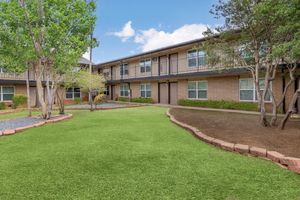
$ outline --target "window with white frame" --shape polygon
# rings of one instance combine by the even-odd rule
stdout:
[[[239,83],[240,91],[240,101],[257,101],[256,89],[255,88],[255,83],[252,78],[242,78],[244,79],[240,79]],[[259,82],[260,90],[263,91],[265,86],[264,81],[264,79],[260,79]],[[267,92],[265,99],[265,101],[271,101],[271,97],[270,92]],[[271,89],[271,86],[270,87]]]
[[[151,70],[151,59],[147,59],[140,61],[140,65],[139,63],[140,67],[140,71],[141,73],[150,72]]]
[[[13,97],[15,92],[15,88],[12,86],[0,86],[0,101],[11,101]]]
[[[150,98],[151,96],[151,84],[149,83],[144,83],[140,85],[140,96],[146,98]]]
[[[204,66],[206,65],[205,52],[200,50],[189,50],[188,53],[188,57],[187,55],[188,61],[188,67],[196,67],[200,66],[198,67]]]
[[[128,75],[128,64],[121,64],[120,67],[120,74],[121,76],[126,75]]]
[[[129,86],[126,82],[125,84],[121,84],[120,87],[120,96],[124,97],[128,97],[129,95]]]
[[[188,98],[191,99],[207,99],[207,81],[189,81],[188,84]]]
[[[67,88],[66,91],[66,99],[72,99],[81,98],[81,95],[80,88],[77,88],[73,87],[71,88]]]

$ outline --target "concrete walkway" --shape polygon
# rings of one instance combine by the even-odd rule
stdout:
[[[28,126],[36,124],[36,123],[44,121],[44,120],[40,118],[28,117],[24,117],[20,118],[12,119],[0,121],[0,131],[2,131],[12,129],[16,129],[16,128]]]

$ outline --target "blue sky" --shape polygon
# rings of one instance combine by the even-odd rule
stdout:
[[[220,20],[215,19],[213,15],[208,12],[217,0],[98,0],[96,13],[97,19],[94,35],[100,42],[99,47],[93,49],[93,62],[98,63],[111,60],[130,55],[181,42],[202,37],[201,32],[206,29],[205,26],[214,26],[220,24]]]

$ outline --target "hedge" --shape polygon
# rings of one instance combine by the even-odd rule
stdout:
[[[139,98],[133,98],[132,97],[131,102],[144,103],[154,103],[153,99],[151,98],[137,97]]]
[[[196,100],[182,99],[178,101],[178,104],[182,106],[200,107],[211,108],[224,109],[241,110],[252,111],[256,111],[258,110],[257,105],[256,103],[246,102],[227,101],[223,100],[218,101],[216,100]]]
[[[130,99],[127,97],[118,97],[118,101],[127,102],[129,102]]]
[[[131,99],[127,97],[119,97],[118,99],[119,101],[128,102],[143,103],[154,103],[153,99],[151,98],[146,98],[142,97],[132,98]]]

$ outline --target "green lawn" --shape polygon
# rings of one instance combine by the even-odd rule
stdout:
[[[12,119],[13,118],[23,117],[27,116],[27,113],[29,112],[25,111],[21,111],[19,112],[15,112],[7,114],[0,114],[0,120]]]
[[[217,149],[198,140],[186,131],[171,123],[165,115],[166,108],[147,107],[90,112],[86,111],[74,111],[74,118],[65,122],[47,125],[29,130],[12,136],[0,137],[0,199],[126,199],[206,199],[222,199],[232,200],[261,199],[280,200],[291,199],[300,200],[300,176],[281,168],[273,163],[261,159],[243,156]]]
[[[22,117],[26,117],[28,116],[28,112],[25,110],[17,112],[16,112],[5,114],[0,114],[0,120],[4,120],[16,118]],[[38,115],[41,113],[37,111],[33,111],[32,114],[34,116]],[[54,111],[53,114],[58,114],[58,111]]]

